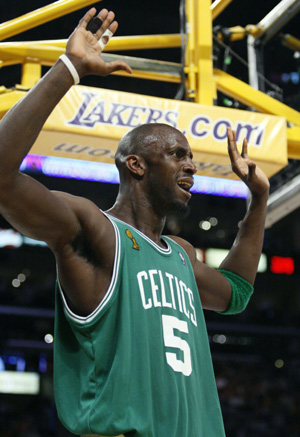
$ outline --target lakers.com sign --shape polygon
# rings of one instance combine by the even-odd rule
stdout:
[[[110,163],[114,163],[114,155],[120,138],[129,130],[144,123],[166,123],[182,131],[189,141],[198,170],[199,175],[234,178],[227,153],[226,131],[228,126],[235,130],[237,135],[237,142],[241,145],[244,138],[248,141],[248,154],[266,173],[269,177],[287,165],[287,151],[286,122],[284,118],[247,111],[201,105],[194,103],[172,100],[82,86],[73,86],[72,88],[51,114],[30,153],[42,155]]]

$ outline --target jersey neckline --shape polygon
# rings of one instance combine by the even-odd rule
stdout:
[[[162,236],[161,237],[161,238],[167,246],[168,247],[164,248],[161,247],[146,235],[142,232],[140,230],[124,221],[113,216],[106,212],[102,211],[102,213],[106,215],[109,219],[112,219],[117,221],[125,225],[130,227],[135,230],[138,234],[150,244],[157,250],[161,253],[166,254],[171,254],[172,252],[172,248],[170,244],[167,240],[167,239]]]

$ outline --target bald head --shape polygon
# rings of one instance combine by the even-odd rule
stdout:
[[[140,208],[153,211],[159,216],[163,217],[172,212],[186,212],[188,208],[188,202],[191,195],[186,193],[192,185],[192,177],[196,170],[192,160],[192,153],[186,137],[178,130],[166,124],[144,124],[128,132],[120,141],[115,157],[120,176],[119,194],[116,203],[119,207],[126,204],[129,208],[133,208],[136,213]],[[183,187],[179,187],[179,181]]]
[[[130,155],[138,155],[143,157],[146,159],[149,154],[154,151],[156,146],[160,146],[165,143],[170,135],[178,134],[179,131],[170,125],[157,123],[155,124],[149,123],[138,126],[127,133],[121,138],[115,157],[116,164],[120,172],[125,167],[126,158]]]

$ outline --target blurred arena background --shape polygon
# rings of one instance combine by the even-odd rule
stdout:
[[[300,212],[298,208],[266,230],[263,252],[264,262],[256,280],[255,293],[246,311],[237,316],[224,316],[205,312],[219,393],[228,437],[300,437],[300,229]],[[0,437],[30,437],[71,436],[62,427],[57,419],[52,390],[52,357],[55,265],[53,257],[48,248],[18,234],[0,216],[0,388],[7,372],[32,373],[33,380],[20,382],[26,393],[0,392]],[[183,221],[171,216],[166,224],[166,232],[177,234],[190,241],[199,251],[204,260],[216,259],[219,253],[211,249],[226,250],[230,248],[245,210],[246,202],[245,198],[195,193],[191,201],[191,215]],[[103,7],[114,10],[119,23],[118,36],[180,32],[179,0],[149,1],[127,0],[106,0],[95,5],[99,9]],[[278,32],[265,46],[263,56],[266,91],[300,112],[300,53],[284,47]],[[118,190],[115,184],[47,176],[39,173],[32,175],[51,189],[66,191],[89,198],[105,210],[112,205]],[[214,22],[215,32],[237,25],[245,26],[259,22],[280,1],[274,0],[233,0]],[[112,76],[108,78],[86,77],[81,83],[91,86],[174,99],[178,91],[178,85],[147,80]],[[248,68],[241,60],[247,61],[247,51],[245,39],[232,43],[225,41],[227,48],[214,43],[214,62],[226,67],[227,73],[248,82]],[[18,41],[67,38],[87,8],[12,37],[7,41]],[[0,21],[4,22],[48,4],[46,0],[11,0],[0,3]],[[179,62],[181,57],[180,48],[124,52],[122,54]],[[298,161],[290,159],[286,168],[271,178],[271,193],[296,176],[300,169]],[[0,68],[0,86],[12,87],[20,81],[20,66]],[[280,31],[300,39],[299,12]],[[218,105],[246,109],[238,102],[219,95]]]

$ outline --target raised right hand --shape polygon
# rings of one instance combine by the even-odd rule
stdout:
[[[66,49],[66,54],[70,59],[74,65],[80,77],[87,75],[95,75],[106,76],[117,70],[123,70],[130,74],[132,70],[123,60],[106,63],[101,57],[102,50],[99,44],[99,40],[108,27],[113,34],[116,32],[118,25],[117,21],[114,21],[115,15],[112,11],[108,12],[107,9],[102,9],[97,16],[101,19],[102,25],[98,31],[94,34],[87,30],[86,29],[89,22],[96,14],[96,8],[91,8],[80,21],[77,27],[71,35],[68,41]]]

